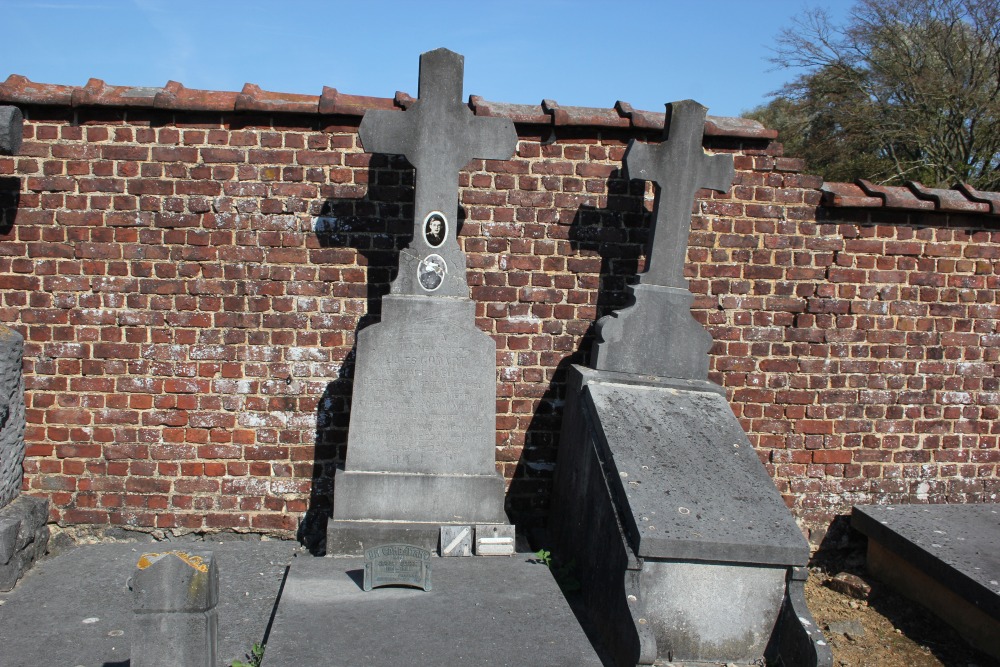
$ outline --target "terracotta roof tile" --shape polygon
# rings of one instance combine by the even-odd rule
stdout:
[[[821,188],[823,205],[833,207],[844,207],[859,208],[880,207],[884,204],[882,198],[867,195],[863,189],[857,185],[849,183],[827,183],[823,184]]]
[[[540,105],[514,104],[488,101],[477,95],[470,95],[470,106],[477,116],[500,116],[509,118],[516,123],[543,124],[551,124],[552,118]]]
[[[949,212],[989,213],[991,208],[988,204],[971,201],[958,191],[938,188],[928,188],[917,182],[911,181],[906,184],[920,199],[933,202],[938,210]]]
[[[876,185],[864,179],[858,179],[856,182],[868,196],[882,198],[886,208],[928,210],[932,210],[936,207],[933,202],[920,200],[910,189],[904,186],[886,186]]]
[[[323,114],[332,114],[362,116],[367,109],[382,109],[391,110],[398,109],[393,99],[350,95],[339,93],[337,89],[324,86],[319,100],[318,113]]]
[[[258,85],[247,83],[241,92],[236,98],[234,107],[235,111],[251,111],[301,113],[314,114],[318,112],[319,97],[299,94],[276,93],[262,90]]]
[[[407,109],[417,99],[400,90],[391,98],[346,95],[333,88],[324,87],[320,96],[265,91],[255,84],[246,84],[240,93],[190,89],[172,80],[163,87],[110,86],[100,79],[92,79],[83,87],[35,83],[22,76],[10,75],[0,86],[0,103],[76,107],[107,107],[150,108],[180,111],[242,112],[249,111],[276,113],[332,114],[360,116],[369,109]],[[478,115],[507,117],[519,123],[555,125],[649,129],[662,129],[664,113],[637,110],[625,102],[617,102],[614,108],[563,106],[552,100],[545,100],[539,105],[513,104],[485,100],[479,96],[471,95],[468,106]],[[707,116],[704,135],[767,140],[775,139],[777,133],[750,119]]]
[[[994,215],[1000,215],[1000,193],[979,191],[968,184],[960,183],[954,187],[972,201],[989,205]]]
[[[169,81],[165,87],[155,94],[152,106],[158,109],[225,112],[234,110],[238,94],[234,92],[224,92],[193,89],[187,89],[180,82]]]
[[[1000,215],[1000,193],[981,192],[966,184],[959,184],[950,189],[928,188],[917,182],[909,182],[904,186],[880,186],[860,178],[856,183],[825,182],[820,188],[822,193],[821,205],[832,208],[880,208],[904,210],[938,211],[944,213],[962,213]]]
[[[545,99],[542,103],[542,107],[546,113],[552,115],[554,126],[589,126],[612,127],[627,127],[631,125],[629,119],[621,116],[616,109],[569,106],[563,107],[553,100]]]

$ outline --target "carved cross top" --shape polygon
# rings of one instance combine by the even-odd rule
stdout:
[[[358,131],[366,152],[403,154],[416,169],[413,242],[401,255],[399,274],[393,284],[393,293],[426,294],[432,292],[448,296],[468,296],[464,256],[458,248],[456,237],[456,222],[458,207],[458,178],[460,169],[474,158],[505,160],[513,155],[517,140],[512,120],[503,118],[485,117],[477,118],[462,100],[464,57],[442,48],[421,55],[418,100],[405,111],[373,110],[366,112]]]
[[[638,143],[633,138],[626,151],[624,162],[630,178],[649,180],[656,184],[654,222],[647,254],[646,271],[640,275],[640,283],[687,288],[683,273],[691,221],[693,197],[701,187],[723,192],[729,189],[735,175],[732,155],[708,155],[701,147],[707,108],[690,99],[666,105],[664,141],[655,145]]]

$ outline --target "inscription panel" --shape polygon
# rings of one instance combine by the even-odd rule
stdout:
[[[365,550],[365,559],[363,589],[369,591],[380,586],[400,585],[416,587],[427,591],[431,591],[431,580],[430,551],[415,546],[402,544],[392,544],[375,547]]]
[[[468,319],[463,327],[452,312],[442,317],[440,303],[428,312],[422,299],[410,297],[387,297],[390,311],[400,305],[407,311],[405,317],[392,317],[361,332],[358,343],[358,364],[353,395],[346,469],[418,473],[495,474],[495,344]]]

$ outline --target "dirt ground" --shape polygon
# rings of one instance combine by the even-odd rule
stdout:
[[[823,630],[832,649],[835,667],[1000,667],[1000,662],[974,649],[949,626],[921,606],[902,597],[867,573],[864,564],[864,544],[814,559],[806,589],[806,600],[814,619]],[[858,576],[872,588],[865,599],[858,599],[831,589],[823,584],[839,572],[847,572]]]

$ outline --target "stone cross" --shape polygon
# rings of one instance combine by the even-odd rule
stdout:
[[[401,252],[399,272],[392,285],[392,293],[468,297],[464,255],[459,248],[456,237],[459,171],[473,158],[507,160],[513,155],[517,140],[512,120],[492,117],[477,118],[462,100],[464,57],[441,47],[420,56],[419,99],[406,111],[372,110],[366,112],[358,131],[366,152],[403,154],[416,170],[413,241]]]
[[[655,145],[630,142],[624,160],[629,178],[653,181],[659,191],[655,199],[654,219],[646,262],[646,271],[640,275],[640,283],[683,288],[688,287],[683,275],[692,211],[692,201],[699,188],[708,188],[723,192],[729,189],[734,177],[733,158],[729,155],[707,155],[701,147],[707,108],[690,99],[666,105],[664,141]]]
[[[707,155],[702,148],[706,108],[691,99],[666,105],[664,141],[654,145],[630,142],[623,159],[629,178],[651,180],[656,186],[653,223],[646,255],[646,271],[640,274],[638,283],[626,286],[632,297],[630,305],[599,320],[592,362],[594,369],[687,380],[705,381],[708,373],[708,353],[713,339],[692,316],[690,309],[693,298],[683,274],[692,212],[692,202],[699,188],[706,187],[721,191],[727,191],[735,175],[732,155]]]

